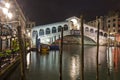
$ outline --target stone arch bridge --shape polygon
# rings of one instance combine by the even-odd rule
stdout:
[[[32,28],[31,32],[32,44],[35,45],[36,43],[36,35],[38,40],[39,39],[40,39],[40,43],[49,44],[51,44],[56,41],[56,40],[61,38],[61,29],[63,26],[64,32],[63,36],[72,35],[77,34],[75,35],[79,35],[80,33],[80,19],[76,17],[72,17],[70,18],[69,18],[64,21],[50,24],[43,25],[37,26]],[[96,44],[97,40],[97,29],[94,27],[90,26],[86,24],[84,24],[84,35],[88,37],[94,41]],[[99,41],[100,45],[106,44],[107,42],[107,33],[105,31],[101,30],[99,32],[100,36],[100,40]]]

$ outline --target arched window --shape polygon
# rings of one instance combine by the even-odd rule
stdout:
[[[99,35],[103,36],[103,32],[99,32]]]
[[[88,32],[89,30],[88,26],[87,28],[86,26],[85,31]]]
[[[97,34],[98,30],[97,31],[96,29],[95,34]]]
[[[89,30],[91,31],[89,32],[94,33],[94,30],[92,29]]]
[[[68,25],[66,23],[64,26],[64,31],[68,30]]]
[[[50,34],[50,28],[46,28],[46,34]]]
[[[62,26],[58,26],[58,32],[61,32]]]
[[[56,33],[56,27],[53,27],[52,29],[52,33]]]
[[[35,36],[39,34],[38,33],[35,29],[32,33],[32,37],[37,37]]]
[[[107,33],[104,33],[104,37],[107,37]]]
[[[45,30],[41,29],[39,31],[39,36],[44,35],[44,31]]]

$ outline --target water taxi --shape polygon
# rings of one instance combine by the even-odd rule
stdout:
[[[49,45],[45,44],[42,44],[40,47],[40,52],[43,53],[49,53],[49,48],[50,50]]]

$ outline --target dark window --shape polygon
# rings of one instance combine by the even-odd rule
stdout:
[[[120,24],[118,24],[119,29],[120,28]]]
[[[108,20],[108,23],[110,23],[110,20]]]
[[[68,24],[67,26],[65,23],[64,28],[65,31],[68,30]]]
[[[120,21],[120,19],[117,20]]]
[[[53,27],[52,29],[52,33],[56,33],[56,27]]]
[[[32,24],[32,27],[34,27],[34,24]]]
[[[95,32],[97,35],[98,30],[96,30]]]
[[[39,36],[44,35],[44,30],[42,29],[40,29],[39,34]]]
[[[30,28],[31,24],[29,24],[28,28]]]
[[[103,33],[101,32],[99,32],[99,35],[103,36]]]
[[[116,19],[113,19],[113,21],[116,21]]]
[[[104,33],[104,37],[107,37],[107,33]]]
[[[89,32],[94,33],[94,30],[92,29],[89,30],[91,31]]]
[[[89,31],[89,28],[87,27],[86,26],[85,31]]]
[[[50,28],[46,28],[46,34],[50,34]]]
[[[58,26],[58,32],[61,32],[62,26]]]
[[[120,30],[118,30],[118,33],[120,33]]]
[[[110,28],[110,24],[108,24],[108,28]]]
[[[38,33],[35,29],[32,33],[32,37],[36,37],[34,36],[38,35]]]
[[[112,31],[115,32],[115,29]]]
[[[114,27],[117,25],[114,23],[113,26]]]

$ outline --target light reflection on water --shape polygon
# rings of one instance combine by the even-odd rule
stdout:
[[[29,76],[28,80],[40,80],[38,79],[45,80],[59,80],[59,51],[50,51],[49,54],[42,54],[42,55],[35,53],[37,52],[32,52],[31,55],[31,60],[30,71],[32,72],[28,72],[28,76]],[[119,74],[118,71],[119,70],[118,67],[118,59],[120,51],[120,49],[118,49],[111,47],[109,48],[102,46],[99,49],[99,78],[102,80],[111,80],[118,79],[114,77],[119,77],[115,75],[117,71],[117,74]],[[80,78],[81,66],[80,68],[81,63],[80,58],[81,58],[80,54],[81,54],[80,46],[78,45],[66,45],[64,46],[63,57],[63,68],[62,66],[63,74],[63,79],[66,80],[79,80]],[[87,46],[85,47],[84,56],[84,68],[85,80],[96,80],[96,51],[97,47],[95,46]],[[110,73],[108,76],[108,72],[110,72]],[[108,55],[108,51],[109,49],[109,53]],[[109,76],[109,78],[107,77]]]
[[[59,51],[51,51],[47,54],[40,54],[35,52],[31,52],[31,53],[27,55],[27,59],[28,63],[27,64],[27,68],[28,68],[26,72],[27,80],[59,80]],[[103,46],[100,46],[99,49],[99,80],[120,80],[120,48],[116,48],[112,47],[108,48]],[[64,45],[63,58],[62,58],[63,63],[62,68],[63,76],[62,74],[63,80],[80,80],[81,68],[81,55],[80,57],[81,51],[81,46],[79,45]],[[95,46],[85,46],[84,55],[84,75],[85,80],[96,80],[96,51],[97,47]]]

